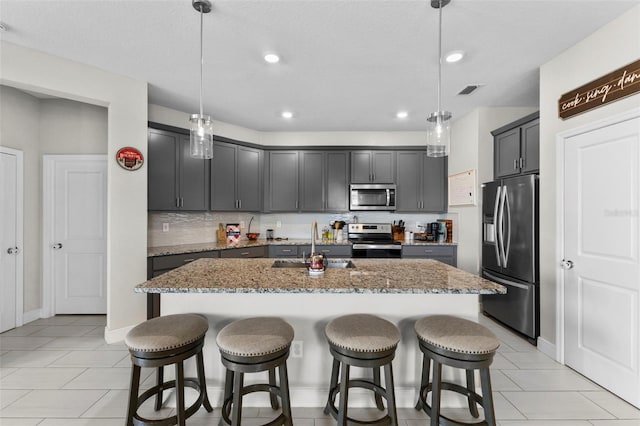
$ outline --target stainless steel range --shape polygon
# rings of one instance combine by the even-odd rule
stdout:
[[[352,257],[357,258],[401,258],[401,243],[393,240],[392,228],[392,224],[361,223],[348,224],[348,239],[353,244],[352,249]]]

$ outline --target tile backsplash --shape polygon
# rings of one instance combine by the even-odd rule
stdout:
[[[261,232],[260,238],[265,238],[267,229],[274,229],[274,237],[297,239],[307,239],[311,237],[310,223],[314,220],[318,222],[319,230],[324,226],[335,220],[350,222],[389,223],[399,220],[404,220],[408,231],[419,231],[415,224],[433,222],[441,218],[453,219],[454,223],[453,241],[458,241],[456,222],[458,218],[458,214],[407,214],[384,212],[352,212],[340,214],[320,213],[242,213],[228,212],[224,213],[212,212],[148,212],[148,247],[154,247],[172,245],[216,242],[218,224],[238,223],[245,226],[241,229],[242,239],[246,239],[245,234],[248,230],[249,223],[252,217],[251,228],[252,232]],[[281,226],[277,226],[279,221]]]

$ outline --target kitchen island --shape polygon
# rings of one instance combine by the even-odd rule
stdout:
[[[156,306],[161,308],[162,314],[193,312],[206,315],[211,326],[204,349],[208,384],[211,388],[212,402],[220,403],[224,373],[215,341],[218,330],[235,319],[252,316],[281,316],[294,327],[296,349],[288,362],[292,406],[323,406],[326,401],[331,362],[324,334],[324,327],[331,318],[350,313],[369,313],[379,315],[398,325],[403,335],[393,363],[398,407],[415,405],[420,357],[413,328],[416,319],[428,314],[450,314],[478,320],[478,294],[504,294],[504,287],[437,261],[422,259],[351,259],[353,265],[331,265],[355,267],[329,267],[321,276],[312,276],[295,260],[253,259],[200,259],[136,286],[135,291],[145,293]],[[359,398],[357,392],[349,398],[356,404],[371,405],[372,398]],[[266,405],[269,400],[247,398],[248,405]],[[273,267],[274,262],[280,262],[278,267]]]

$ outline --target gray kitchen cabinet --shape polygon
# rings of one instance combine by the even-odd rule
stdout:
[[[269,257],[278,258],[305,258],[309,257],[311,250],[311,244],[307,245],[273,245],[269,247]],[[328,258],[350,258],[352,253],[352,249],[351,245],[330,245],[316,244],[316,252],[323,255]]]
[[[349,164],[347,151],[300,151],[300,211],[348,211]]]
[[[405,259],[432,259],[437,260],[455,267],[457,264],[457,246],[453,245],[403,245],[402,250],[402,258]]]
[[[270,151],[268,154],[268,184],[266,188],[266,210],[274,212],[298,211],[299,207],[298,195],[299,197],[298,186],[299,176],[298,172],[299,166],[299,151]]]
[[[205,251],[203,252],[158,256],[149,258],[148,265],[148,279],[152,278],[189,263],[201,258],[219,258],[219,251]]]
[[[350,258],[352,254],[352,245],[323,245],[319,244],[321,245],[316,245],[316,251],[321,254],[328,258]],[[310,246],[308,246],[309,250],[310,252]]]
[[[494,179],[523,174],[536,173],[539,169],[539,113],[535,113],[495,130],[491,132],[494,137]]]
[[[268,253],[267,246],[258,246],[252,247],[237,248],[221,250],[220,253],[220,258],[263,258],[267,257]]]
[[[433,158],[427,156],[425,150],[419,151],[397,151],[396,204],[398,212],[447,212],[447,157]]]
[[[215,141],[212,163],[211,180],[211,210],[218,211],[262,211],[262,185],[263,151],[261,150],[225,142]]]
[[[395,183],[395,151],[351,151],[351,183]]]
[[[174,211],[179,210],[202,211],[208,210],[209,198],[209,176],[210,162],[207,160],[191,158],[189,148],[189,136],[174,132],[150,128],[148,132],[148,210],[161,211]]]
[[[268,250],[270,258],[295,258],[299,257],[298,252],[298,245],[270,245]]]

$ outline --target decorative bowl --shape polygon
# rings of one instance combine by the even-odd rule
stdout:
[[[258,236],[259,238],[260,233],[246,233],[247,238],[250,240],[257,240]]]

